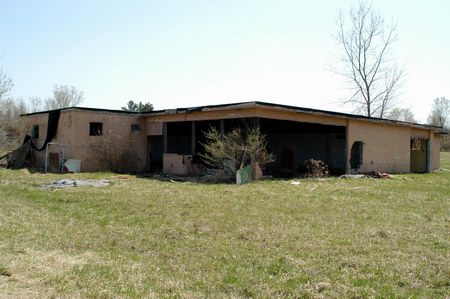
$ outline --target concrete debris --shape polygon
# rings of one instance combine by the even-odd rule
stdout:
[[[369,176],[368,175],[360,174],[346,174],[342,175],[338,178],[349,179],[354,179],[365,178],[369,178]]]
[[[67,179],[61,179],[56,181],[55,181],[51,184],[40,187],[40,189],[56,189],[74,187],[86,186],[97,187],[105,187],[110,185],[110,181],[105,179],[98,180],[90,179],[85,180]]]

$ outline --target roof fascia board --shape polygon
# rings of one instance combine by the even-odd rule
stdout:
[[[120,110],[113,110],[96,108],[78,107],[72,107],[57,109],[55,110],[65,111],[83,111],[98,112],[139,116],[145,117],[148,116],[158,116],[176,114],[182,114],[209,111],[224,111],[234,109],[239,109],[260,108],[272,110],[287,111],[306,114],[341,118],[349,120],[357,120],[365,122],[381,123],[391,125],[395,125],[437,131],[443,131],[443,128],[426,125],[385,119],[381,119],[359,115],[315,109],[298,107],[257,101],[252,101],[250,102],[245,102],[225,104],[172,109],[158,110],[143,113]],[[47,113],[54,110],[50,110],[20,115],[23,116],[29,116]]]

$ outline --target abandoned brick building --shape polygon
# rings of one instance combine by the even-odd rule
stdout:
[[[275,156],[275,161],[267,166],[265,171],[274,175],[297,174],[302,172],[304,160],[312,158],[325,161],[332,173],[368,172],[373,171],[396,173],[421,172],[429,172],[440,168],[440,128],[424,125],[373,118],[356,115],[259,102],[247,102],[243,103],[163,110],[141,113],[113,110],[73,107],[58,110],[58,120],[51,125],[55,131],[52,140],[56,145],[48,146],[48,151],[59,151],[64,148],[64,160],[75,159],[80,162],[81,172],[102,171],[107,167],[97,159],[91,143],[93,138],[100,136],[120,136],[128,142],[128,154],[120,171],[133,172],[162,172],[170,174],[189,174],[198,154],[203,151],[204,133],[211,125],[225,133],[237,126],[257,125],[267,137],[268,148]],[[24,124],[32,134],[33,141],[36,147],[42,147],[46,140],[51,111],[27,114],[23,116]],[[46,162],[46,152],[32,150],[32,161],[35,166],[43,167]]]

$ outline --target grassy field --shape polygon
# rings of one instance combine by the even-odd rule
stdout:
[[[292,185],[287,180],[268,180],[241,186],[222,184],[205,184],[158,181],[154,179],[130,176],[126,179],[109,173],[66,175],[45,175],[24,170],[0,170],[0,298],[37,298],[54,297],[71,298],[228,297],[383,298],[444,298],[450,295],[450,153],[442,153],[442,171],[430,174],[396,176],[392,179],[356,179],[301,180],[300,185]],[[60,178],[107,178],[113,182],[109,188],[80,187],[63,190],[42,190],[37,187]]]

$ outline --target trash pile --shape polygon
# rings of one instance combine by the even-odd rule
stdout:
[[[320,160],[309,159],[304,161],[304,164],[306,168],[306,172],[305,176],[307,177],[316,178],[328,177],[329,174],[328,165],[324,162]]]

